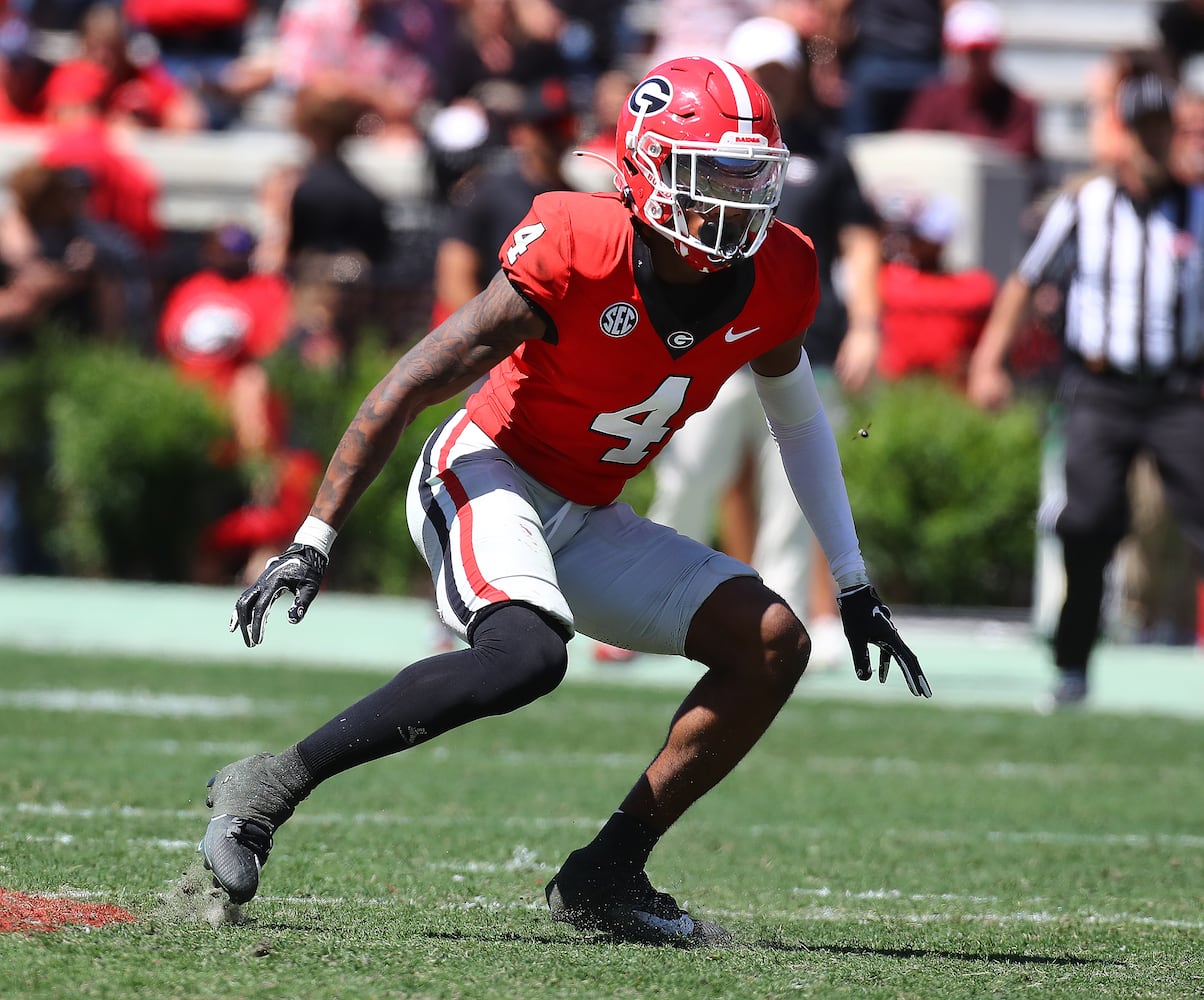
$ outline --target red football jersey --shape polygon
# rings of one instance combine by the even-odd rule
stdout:
[[[634,230],[632,217],[617,195],[553,192],[537,196],[528,215],[502,246],[499,261],[513,285],[551,320],[546,339],[526,342],[492,370],[487,381],[466,403],[472,420],[526,471],[570,500],[594,506],[613,502],[626,482],[647,466],[690,415],[709,406],[723,382],[752,359],[805,331],[814,316],[819,294],[816,257],[809,239],[793,227],[776,221],[755,257],[705,277],[698,285],[668,286],[653,276],[649,249]]]

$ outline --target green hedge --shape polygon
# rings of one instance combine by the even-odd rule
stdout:
[[[36,354],[0,363],[0,465],[18,481],[25,528],[37,536],[37,549],[51,556],[61,571],[74,575],[176,580],[188,577],[195,535],[239,493],[238,470],[215,470],[212,459],[218,443],[230,432],[220,412],[201,390],[184,386],[166,366],[121,347],[74,343],[49,330]]]
[[[210,459],[229,430],[203,391],[182,385],[166,365],[117,348],[49,344],[30,358],[0,363],[0,471],[21,479],[27,517],[66,574],[188,580],[193,546],[202,525],[237,503],[251,470],[218,469]],[[941,382],[919,381],[885,385],[856,411],[860,420],[873,419],[868,438],[860,438],[853,428],[838,428],[838,440],[864,552],[875,582],[897,603],[1022,606],[1029,603],[1039,459],[1040,408],[1022,403],[1002,415],[981,414]],[[429,591],[425,568],[409,537],[405,514],[405,486],[428,432],[462,402],[455,398],[422,414],[342,530],[330,573],[330,586],[355,591],[400,594]],[[293,441],[328,459],[366,392],[393,366],[397,352],[367,339],[344,371],[323,373],[306,369],[288,353],[272,359],[269,371],[288,401]],[[651,500],[654,474],[645,471],[623,493],[642,512]]]
[[[917,379],[883,385],[858,413],[872,423],[867,437],[860,437],[855,426],[841,429],[838,438],[849,492],[866,560],[875,583],[897,603],[963,606],[1025,606],[1030,602],[1035,514],[1037,508],[1042,407],[1023,400],[1004,413],[983,414],[939,380]]]

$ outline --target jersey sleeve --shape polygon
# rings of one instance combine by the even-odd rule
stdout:
[[[1032,287],[1051,279],[1062,250],[1076,236],[1077,214],[1077,201],[1073,195],[1064,192],[1058,196],[1052,204],[1034,240],[1017,267],[1016,273],[1025,284]]]
[[[558,303],[564,301],[572,269],[572,233],[570,221],[562,203],[552,196],[541,195],[536,197],[529,212],[503,243],[499,251],[499,262],[511,283],[528,299],[548,312]]]

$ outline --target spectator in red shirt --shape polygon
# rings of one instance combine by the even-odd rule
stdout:
[[[214,522],[201,539],[194,573],[199,582],[220,582],[237,573],[253,579],[265,561],[293,532],[297,518],[304,515],[321,468],[315,454],[286,446],[286,416],[283,401],[272,389],[261,361],[282,345],[290,319],[289,286],[281,276],[251,273],[250,264],[255,239],[240,225],[223,225],[210,234],[203,250],[204,269],[179,284],[167,298],[159,331],[159,347],[186,380],[203,384],[229,413],[233,437],[218,461],[254,472],[246,501]]]
[[[265,358],[281,346],[287,333],[289,317],[289,286],[283,275],[252,272],[250,263],[256,242],[249,232],[237,224],[222,225],[209,235],[202,252],[203,268],[177,285],[169,294],[163,310],[159,333],[161,347],[189,376],[225,383],[241,360]]]
[[[143,248],[150,250],[159,247],[163,231],[157,216],[158,181],[143,163],[118,147],[101,112],[107,77],[100,66],[81,60],[69,67],[61,65],[47,85],[47,115],[50,124],[42,157],[46,165],[56,167],[76,167],[86,176],[89,186],[88,208],[93,217],[115,225],[134,237]]]
[[[946,50],[946,67],[943,77],[924,86],[914,97],[901,123],[903,129],[949,132],[989,139],[1033,166],[1035,172],[1041,161],[1037,133],[1037,110],[1035,102],[1017,91],[997,73],[996,56],[1003,39],[1002,17],[997,6],[987,0],[959,0],[949,7],[945,15],[943,37]]]
[[[108,121],[134,127],[146,127],[180,131],[196,130],[204,125],[204,115],[199,100],[171,77],[158,58],[153,42],[148,38],[131,39],[117,9],[107,4],[96,4],[85,16],[81,33],[82,56],[60,63],[47,84],[49,94],[69,94],[84,85],[80,79],[94,77],[97,67],[104,73],[99,95],[100,111]]]
[[[949,198],[933,197],[904,226],[904,252],[881,267],[879,278],[883,345],[879,360],[879,372],[890,380],[918,372],[932,372],[964,385],[969,356],[977,342],[993,304],[998,285],[992,274],[982,269],[949,272],[943,264],[943,250],[959,224],[957,208]]]

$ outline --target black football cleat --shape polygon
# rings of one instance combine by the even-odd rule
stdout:
[[[572,853],[547,886],[545,892],[553,920],[571,925],[579,930],[601,932],[621,940],[649,944],[689,947],[728,947],[734,942],[726,929],[712,922],[693,918],[669,895],[655,890],[643,870],[632,871],[622,867],[597,865],[584,848]]]

